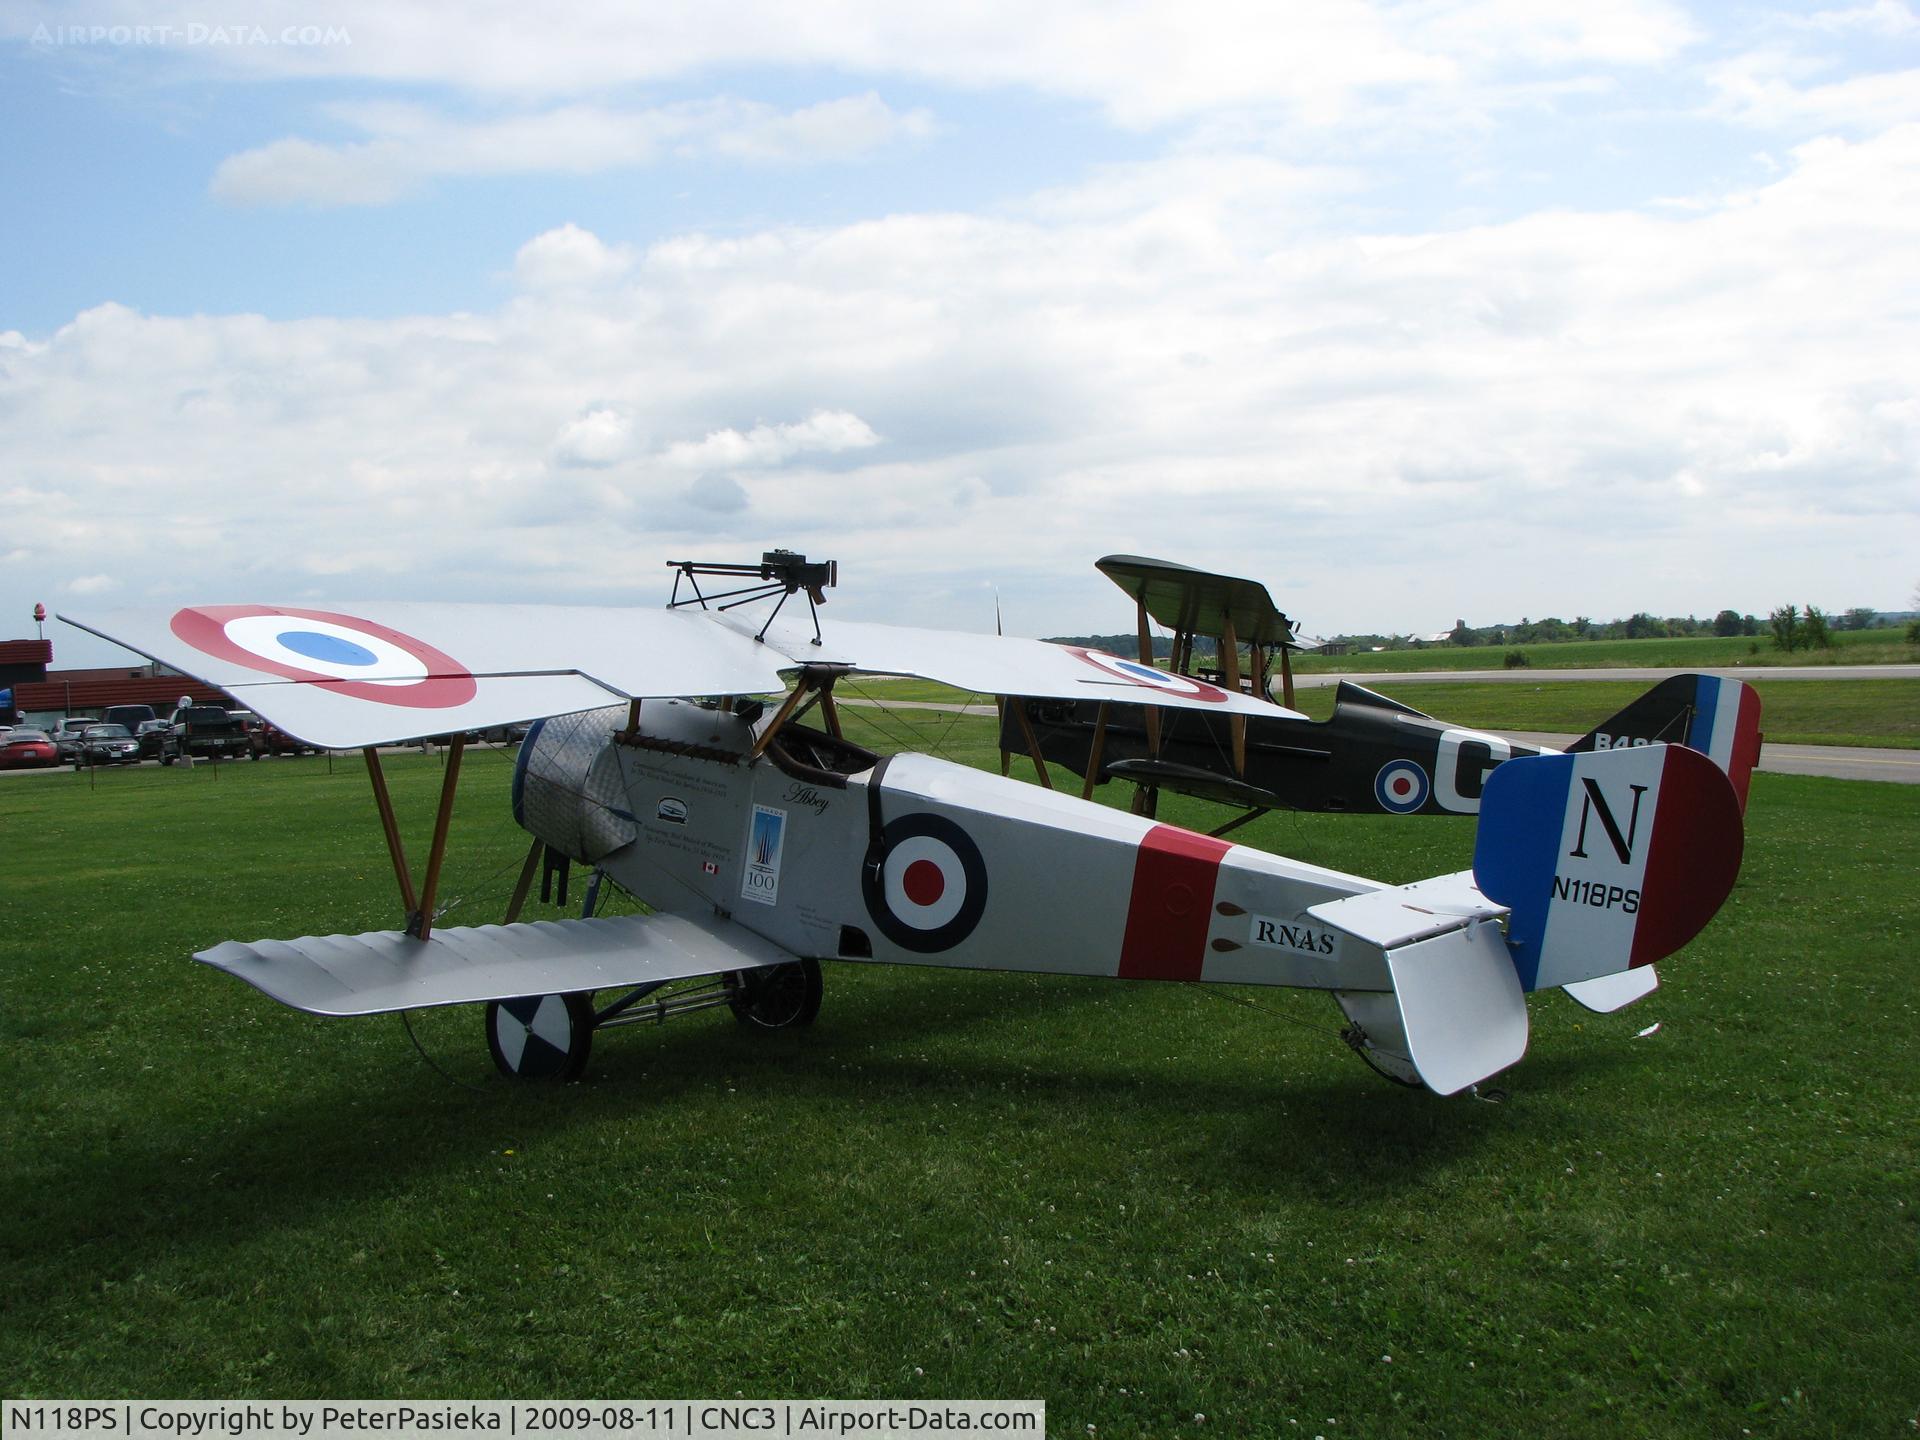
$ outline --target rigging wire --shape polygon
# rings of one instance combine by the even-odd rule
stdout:
[[[488,1093],[486,1089],[455,1077],[445,1069],[426,1051],[411,1024],[409,1011],[403,1010],[398,1012],[404,1028],[417,1053],[430,1068],[451,1084],[474,1093],[483,1094]]]

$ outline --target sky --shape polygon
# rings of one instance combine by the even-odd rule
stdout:
[[[1920,575],[1920,10],[1903,0],[1821,7],[1503,0],[1144,0],[930,6],[583,0],[548,20],[515,3],[10,3],[0,27],[0,636],[33,634],[30,612],[391,598],[656,605],[673,559],[745,560],[777,545],[841,562],[830,615],[967,629],[1035,635],[1128,631],[1132,606],[1092,568],[1103,553],[1139,553],[1260,579],[1306,633],[1421,632],[1528,617],[1910,606]],[[113,663],[104,644],[51,625],[60,664]]]

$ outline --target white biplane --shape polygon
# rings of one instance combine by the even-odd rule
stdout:
[[[1515,1064],[1528,1044],[1527,992],[1558,987],[1592,1010],[1615,1010],[1655,988],[1654,962],[1686,945],[1729,894],[1742,857],[1742,811],[1726,775],[1700,752],[1672,745],[1515,759],[1490,773],[1480,808],[1473,869],[1400,887],[1317,867],[922,754],[878,755],[845,738],[834,684],[853,673],[919,676],[998,696],[1121,700],[1220,715],[1274,716],[1271,703],[1092,650],[1027,640],[821,620],[816,610],[835,568],[776,550],[755,566],[681,562],[664,610],[387,603],[318,606],[198,605],[163,616],[60,617],[228,691],[285,732],[323,748],[363,748],[406,919],[390,931],[219,944],[196,957],[305,1012],[337,1017],[479,1002],[496,1064],[510,1076],[569,1079],[582,1072],[595,1031],[726,1004],[749,1027],[805,1025],[819,1009],[824,959],[1314,989],[1330,992],[1348,1018],[1348,1043],[1389,1078],[1450,1095]],[[427,865],[416,887],[383,777],[377,745],[535,721],[520,748],[512,788],[514,819],[534,836],[503,925],[438,927],[435,904],[462,749],[452,741]],[[642,900],[650,914],[524,923],[518,917],[542,863],[550,874],[578,862]],[[699,585],[718,576],[743,583],[714,594]],[[809,615],[780,611],[804,593]]]

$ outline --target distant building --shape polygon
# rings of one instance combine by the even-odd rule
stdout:
[[[161,716],[170,713],[180,696],[229,708],[241,708],[227,692],[152,664],[133,667],[99,667],[61,671],[49,669],[53,658],[52,641],[44,639],[0,641],[0,691],[12,691],[11,707],[0,706],[0,723],[56,724],[64,715],[99,714],[109,704],[148,704]]]

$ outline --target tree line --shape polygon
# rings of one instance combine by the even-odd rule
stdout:
[[[1414,648],[1441,644],[1459,646],[1514,646],[1593,640],[1711,637],[1750,637],[1786,651],[1832,648],[1834,633],[1906,627],[1909,642],[1920,644],[1920,621],[1886,614],[1869,607],[1853,607],[1835,616],[1816,606],[1787,604],[1771,611],[1765,619],[1725,608],[1706,620],[1695,616],[1661,617],[1645,612],[1603,622],[1581,616],[1569,621],[1554,616],[1474,627],[1459,619],[1451,631],[1433,637],[1375,634],[1339,634],[1328,639],[1355,650]],[[1080,645],[1131,657],[1138,653],[1138,636],[1130,633],[1050,637],[1055,643]],[[1156,634],[1152,639],[1155,659],[1167,659],[1171,652],[1171,637]],[[1212,640],[1196,636],[1194,654],[1210,659],[1215,651]]]
[[[1473,628],[1460,619],[1446,637],[1446,643],[1459,646],[1540,644],[1582,640],[1685,638],[1703,636],[1764,638],[1783,650],[1830,647],[1833,633],[1893,627],[1897,621],[1870,607],[1854,607],[1834,616],[1817,607],[1787,604],[1771,612],[1765,619],[1728,608],[1705,620],[1694,615],[1661,617],[1645,612],[1601,623],[1584,616],[1567,622],[1555,616]]]

